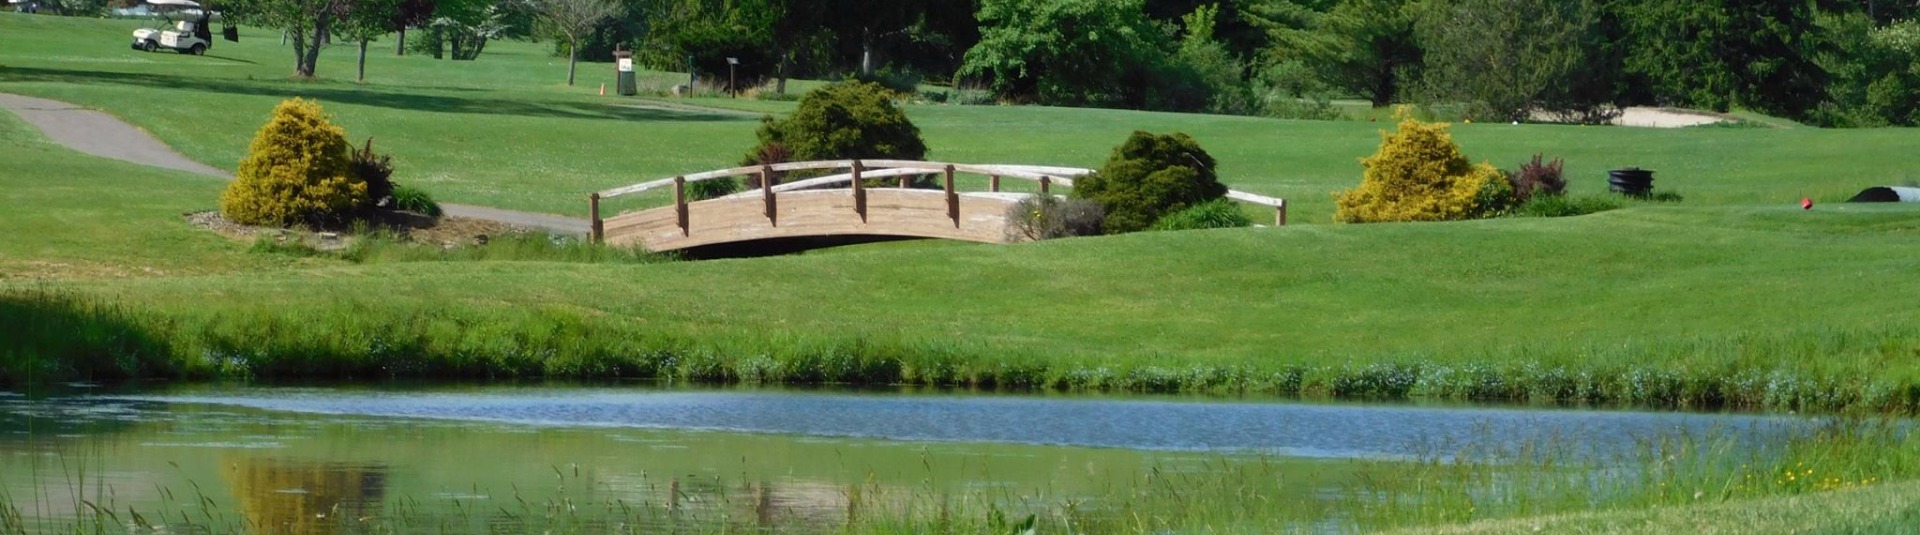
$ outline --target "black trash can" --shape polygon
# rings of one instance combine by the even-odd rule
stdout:
[[[1652,192],[1653,171],[1640,169],[1636,167],[1608,171],[1610,191],[1627,195],[1644,197]]]
[[[631,52],[625,49],[624,45],[619,45],[613,53],[616,62],[617,74],[617,94],[623,96],[633,96],[637,94],[637,87],[636,76]]]

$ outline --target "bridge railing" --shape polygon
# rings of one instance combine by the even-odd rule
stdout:
[[[1070,167],[992,164],[983,165],[901,160],[828,160],[738,167],[670,177],[606,190],[590,194],[591,237],[596,242],[604,241],[604,224],[599,205],[601,200],[672,187],[679,226],[683,233],[689,232],[686,184],[710,180],[730,179],[740,176],[755,176],[761,187],[721,198],[744,198],[759,196],[765,199],[766,218],[773,219],[776,213],[776,192],[813,189],[845,183],[850,184],[857,206],[864,207],[864,186],[862,180],[897,177],[899,188],[907,188],[912,176],[935,174],[944,175],[943,186],[947,199],[949,217],[958,222],[958,193],[954,188],[954,175],[961,172],[989,177],[989,192],[1000,192],[1002,177],[1037,181],[1040,194],[1050,194],[1052,184],[1073,187],[1073,178],[1092,173],[1091,169]],[[1276,227],[1286,225],[1286,199],[1232,190],[1225,195],[1233,200],[1274,207]],[[845,172],[774,185],[771,180],[775,173],[805,170],[841,170]]]

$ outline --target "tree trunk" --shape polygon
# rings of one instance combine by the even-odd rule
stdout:
[[[432,55],[435,60],[444,59],[444,50],[446,46],[444,30],[440,26],[435,26],[431,29],[432,43]]]
[[[405,56],[405,47],[406,27],[404,26],[397,28],[395,56]]]
[[[788,76],[788,70],[791,63],[791,54],[782,50],[776,50],[776,57],[778,58],[776,78],[776,93],[783,95],[786,93],[786,88]]]
[[[365,79],[364,75],[368,48],[369,43],[369,39],[364,37],[359,40],[359,51],[358,66],[357,81],[363,83]]]
[[[307,61],[306,51],[307,47],[307,35],[304,28],[293,28],[283,32],[283,40],[290,39],[294,48],[296,60],[295,76],[312,77],[312,70]]]
[[[331,14],[323,11],[315,20],[312,38],[306,49],[301,61],[300,75],[306,77],[314,77],[317,72],[317,60],[323,43],[328,39],[331,18]]]
[[[567,77],[567,85],[572,87],[575,83],[575,77],[577,61],[577,41],[570,44],[569,61]]]

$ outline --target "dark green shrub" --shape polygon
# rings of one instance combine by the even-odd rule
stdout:
[[[1527,201],[1518,205],[1513,213],[1525,217],[1564,217],[1591,214],[1620,208],[1621,204],[1613,198],[1593,196],[1585,197],[1574,197],[1563,195],[1536,195]]]
[[[920,160],[925,158],[927,149],[918,129],[892,101],[894,93],[878,84],[854,81],[826,85],[806,94],[791,115],[781,119],[765,118],[757,132],[759,143],[745,156],[747,161],[759,164],[771,145],[783,146],[788,161],[848,159],[887,159]]]
[[[1116,149],[1100,170],[1076,180],[1073,196],[1096,201],[1105,211],[1104,231],[1108,233],[1132,232],[1145,229],[1165,215],[1224,196],[1228,189],[1218,181],[1215,160],[1184,132],[1161,136],[1137,130]]]
[[[896,68],[890,65],[866,74],[856,74],[850,80],[876,84],[900,94],[910,95],[915,94],[924,78],[920,73],[909,69]]]
[[[1551,196],[1564,195],[1566,183],[1563,172],[1563,162],[1559,157],[1545,163],[1541,154],[1535,154],[1530,161],[1521,165],[1518,170],[1507,174],[1512,188],[1513,202],[1517,205],[1523,205],[1536,195]]]
[[[442,207],[425,191],[414,187],[402,185],[395,185],[392,190],[392,195],[394,199],[394,209],[410,211],[438,218],[444,214]]]
[[[740,176],[738,182],[715,180],[709,180],[688,185],[688,195],[696,200],[720,197],[737,191],[757,189],[762,187],[760,176],[756,174]],[[741,166],[752,166],[771,165],[793,161],[790,149],[783,143],[775,141],[762,143],[742,160]],[[782,183],[787,172],[772,172],[773,185]],[[772,121],[770,117],[763,119],[763,130],[765,124]]]
[[[367,194],[368,206],[376,208],[393,205],[384,202],[393,194],[394,184],[390,181],[394,170],[389,155],[375,153],[371,147],[372,138],[368,137],[362,148],[351,149],[348,163],[351,173],[367,184]]]
[[[1190,230],[1224,228],[1235,228],[1251,226],[1252,222],[1239,205],[1229,199],[1221,198],[1191,206],[1185,209],[1163,217],[1154,224],[1153,230]]]
[[[687,183],[685,193],[690,202],[718,198],[733,194],[746,189],[745,184],[751,182],[754,188],[758,188],[757,177],[747,176],[738,180],[728,179],[721,179],[707,180]]]
[[[1010,239],[1035,241],[1055,238],[1097,235],[1101,233],[1105,214],[1100,204],[1084,199],[1066,199],[1049,195],[1036,195],[1025,198],[1008,209],[1008,233]]]

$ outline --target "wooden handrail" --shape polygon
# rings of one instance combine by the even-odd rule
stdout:
[[[651,181],[605,190],[597,193],[598,199],[637,194],[661,188],[701,181],[747,176],[763,177],[769,173],[808,170],[836,170],[845,169],[850,171],[776,185],[763,191],[759,188],[721,198],[765,197],[769,206],[768,218],[772,218],[773,193],[816,188],[844,183],[855,180],[895,177],[903,178],[911,175],[964,173],[990,176],[993,191],[998,191],[999,179],[1004,176],[1039,182],[1042,192],[1050,192],[1052,186],[1073,187],[1073,178],[1092,173],[1091,169],[1068,167],[1004,164],[963,164],[939,162],[900,160],[826,160],[747,166],[716,170]],[[1225,197],[1238,201],[1273,207],[1276,211],[1275,225],[1285,225],[1287,205],[1285,199],[1229,189]]]

